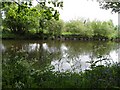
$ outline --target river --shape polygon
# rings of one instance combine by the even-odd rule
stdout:
[[[47,66],[45,65],[50,65],[54,66],[53,72],[54,71],[58,71],[63,72],[65,71],[78,72],[82,71],[86,69],[89,69],[90,65],[90,62],[94,62],[99,60],[99,62],[95,64],[97,65],[100,64],[107,64],[111,63],[120,62],[119,55],[118,56],[120,49],[120,43],[112,42],[111,41],[107,42],[103,41],[104,42],[96,41],[59,41],[55,41],[49,40],[51,41],[45,40],[47,41],[35,40],[3,40],[1,44],[0,45],[0,52],[2,51],[2,56],[3,61],[7,56],[9,53],[9,55],[13,55],[14,58],[16,54],[17,56],[17,52],[20,51],[24,53],[24,52],[28,53],[23,56],[26,57],[26,60],[34,62],[36,61],[36,66],[39,68]]]

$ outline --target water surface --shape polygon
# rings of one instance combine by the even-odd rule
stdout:
[[[119,58],[118,57],[118,52],[120,51],[120,47],[119,45],[120,43],[112,42],[103,42],[93,41],[95,42],[81,41],[44,41],[36,40],[38,41],[30,40],[3,40],[1,45],[0,43],[0,53],[2,50],[3,57],[3,61],[7,55],[13,55],[15,58],[15,54],[17,57],[17,52],[19,51],[23,53],[23,54],[25,53],[24,57],[26,57],[26,60],[34,62],[37,61],[36,66],[39,68],[44,67],[47,65],[51,65],[55,66],[54,71],[58,71],[65,72],[63,71],[79,72],[83,70],[87,69],[90,67],[90,63],[88,63],[88,62],[100,60],[101,61],[96,64],[100,64],[120,62]]]

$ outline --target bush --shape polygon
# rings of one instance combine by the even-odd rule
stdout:
[[[73,21],[66,22],[65,25],[63,32],[63,34],[66,33],[78,34],[83,37],[87,37],[92,38],[92,37],[96,38],[100,39],[98,38],[103,38],[110,39],[115,38],[117,35],[117,30],[116,30],[114,25],[113,24],[111,20],[109,21],[102,21],[104,22],[100,21],[95,21],[95,20],[91,22],[90,21],[84,22],[81,20],[71,20]]]
[[[84,32],[85,28],[83,22],[82,22],[78,20],[72,20],[74,21],[67,22],[65,23],[65,27],[64,31],[66,32],[70,32],[74,34],[77,34],[84,35]]]
[[[65,22],[61,20],[56,21],[55,19],[50,19],[52,20],[48,20],[45,24],[45,26],[41,32],[41,34],[39,30],[41,28],[35,28],[29,29],[27,33],[26,34],[30,35],[31,33],[31,36],[44,37],[46,34],[48,39],[48,37],[59,37],[61,34],[65,36],[72,36],[72,38],[76,38],[77,37],[77,38],[81,37],[82,38],[86,38],[101,39],[110,39],[108,40],[112,39],[119,38],[120,34],[119,36],[120,31],[118,30],[117,26],[114,26],[112,21],[111,20],[107,21],[95,21],[97,20],[92,21],[74,20],[70,20],[72,21]],[[7,28],[2,31],[7,32],[8,32],[12,35],[10,32],[10,29],[7,29]],[[39,31],[39,34],[36,32]],[[76,37],[75,37],[73,36],[77,36]]]
[[[105,66],[101,65],[98,65],[98,66],[93,63],[91,63],[91,65],[90,69],[83,71],[85,72],[76,73],[65,71],[67,72],[62,72],[56,71],[58,72],[51,71],[55,68],[49,65],[43,68],[35,68],[35,62],[26,60],[27,53],[25,51],[24,53],[21,51],[17,51],[15,55],[11,55],[7,53],[7,57],[3,55],[2,72],[2,88],[16,88],[20,89],[27,88],[119,88],[120,90],[120,63],[116,63],[112,65],[109,65],[109,64]]]
[[[47,26],[46,31],[52,36],[60,36],[61,34],[61,32],[64,26],[64,22],[61,20],[56,21],[55,19],[52,19],[47,22]]]
[[[93,21],[92,20],[91,25],[94,31],[94,36],[100,38],[109,38],[107,39],[115,38],[117,33],[113,24],[112,21],[104,22],[106,21],[102,22],[98,21]]]

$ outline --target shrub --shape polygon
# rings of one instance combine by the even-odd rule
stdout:
[[[92,38],[92,37],[97,38],[102,38],[111,39],[116,37],[117,35],[117,30],[115,28],[115,26],[114,26],[112,21],[111,20],[107,21],[95,21],[95,20],[91,22],[90,21],[84,22],[81,20],[72,20],[70,21],[65,23],[65,27],[64,28],[63,33],[68,32],[66,33],[78,34],[83,37],[87,37]]]
[[[65,30],[64,28],[65,32],[70,32],[74,34],[77,34],[84,35],[84,32],[85,28],[83,22],[82,22],[78,20],[75,20],[65,23]]]
[[[63,30],[64,22],[61,20],[56,21],[55,19],[52,19],[48,21],[47,24],[47,28],[46,29],[49,34],[55,36],[60,36],[61,34],[62,28]]]
[[[8,56],[3,58],[2,69],[3,69],[2,72],[2,88],[16,88],[20,89],[27,88],[119,88],[120,90],[120,63],[116,63],[112,65],[109,64],[105,66],[101,65],[95,65],[97,61],[93,63],[91,63],[91,65],[90,69],[86,70],[83,72],[77,73],[71,72],[65,71],[67,72],[63,72],[55,71],[57,72],[52,71],[54,67],[53,67],[49,65],[41,69],[39,68],[35,68],[34,63],[35,65],[35,60],[34,62],[26,60],[27,52],[21,53],[21,51],[17,51],[15,55],[11,55],[7,53],[5,53],[9,55]]]
[[[93,21],[92,20],[91,25],[94,31],[94,36],[100,38],[106,38],[110,39],[115,37],[116,36],[116,32],[113,24],[112,21],[105,22],[104,20],[104,22],[98,21]]]

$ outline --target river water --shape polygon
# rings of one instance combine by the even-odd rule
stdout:
[[[25,57],[26,57],[26,60],[35,62],[36,61],[37,61],[36,66],[40,67],[39,68],[47,66],[45,65],[50,65],[54,66],[53,72],[54,71],[58,71],[63,72],[65,71],[78,72],[82,71],[86,69],[89,69],[90,65],[90,62],[100,61],[96,63],[97,65],[100,64],[107,64],[111,63],[120,62],[119,55],[120,47],[120,43],[112,42],[108,41],[110,42],[91,41],[93,42],[87,41],[51,41],[53,40],[47,41],[49,40],[45,41],[37,40],[36,41],[32,40],[3,40],[1,44],[0,45],[0,53],[1,51],[3,56],[2,60],[3,59],[5,58],[7,54],[12,55],[13,55],[14,58],[16,54],[17,56],[17,51],[20,51],[24,53],[25,52],[27,53]]]

